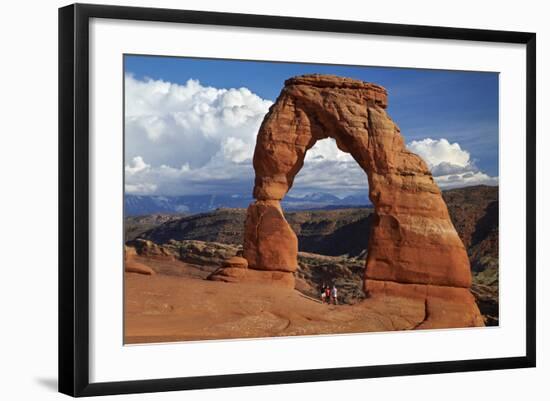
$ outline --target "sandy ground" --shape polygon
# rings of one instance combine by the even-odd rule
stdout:
[[[200,340],[346,333],[413,329],[425,318],[423,302],[417,304],[408,302],[405,309],[401,298],[370,299],[355,305],[327,305],[307,297],[298,291],[259,284],[238,284],[204,280],[211,269],[191,265],[178,261],[160,261],[144,259],[139,260],[151,267],[158,273],[153,276],[135,273],[125,273],[125,343],[165,342],[189,340]]]

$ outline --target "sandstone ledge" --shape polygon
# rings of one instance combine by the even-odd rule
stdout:
[[[250,269],[246,269],[238,267],[225,267],[219,269],[209,276],[208,279],[214,281],[220,281],[232,283],[248,283],[272,285],[280,286],[291,289],[294,289],[295,285],[295,279],[293,273],[277,271],[266,271]]]

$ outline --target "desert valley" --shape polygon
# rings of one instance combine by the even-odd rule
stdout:
[[[154,214],[125,217],[125,343],[157,342],[230,338],[261,337],[418,329],[440,327],[442,321],[447,322],[446,327],[463,327],[471,322],[462,322],[453,311],[453,303],[438,305],[437,309],[429,308],[419,299],[389,294],[385,296],[371,296],[363,290],[363,280],[373,209],[368,207],[340,205],[318,209],[285,212],[285,218],[299,239],[298,270],[294,273],[295,288],[269,285],[261,281],[233,282],[230,277],[218,282],[216,272],[223,267],[231,267],[232,256],[241,255],[246,215],[245,208],[222,208],[199,214]],[[487,326],[498,325],[498,187],[474,186],[442,192],[453,223],[466,248],[471,265],[473,282],[471,291]],[[334,283],[339,290],[339,305],[329,305],[319,302],[319,289],[323,283]],[[436,327],[431,324],[434,314],[438,315]]]

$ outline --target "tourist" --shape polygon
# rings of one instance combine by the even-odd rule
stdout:
[[[330,285],[327,285],[325,291],[325,297],[327,304],[331,304],[330,303],[331,292]]]
[[[337,289],[335,285],[336,284],[334,284],[331,291],[331,299],[335,306],[336,304],[337,306]]]
[[[325,302],[326,292],[326,285],[324,282],[320,288],[321,296],[321,302],[323,303]]]

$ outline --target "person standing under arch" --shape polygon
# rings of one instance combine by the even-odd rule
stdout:
[[[337,297],[338,294],[336,293],[338,292],[337,288],[335,284],[334,283],[330,292],[330,300],[334,303],[332,304],[336,305],[338,304]]]

